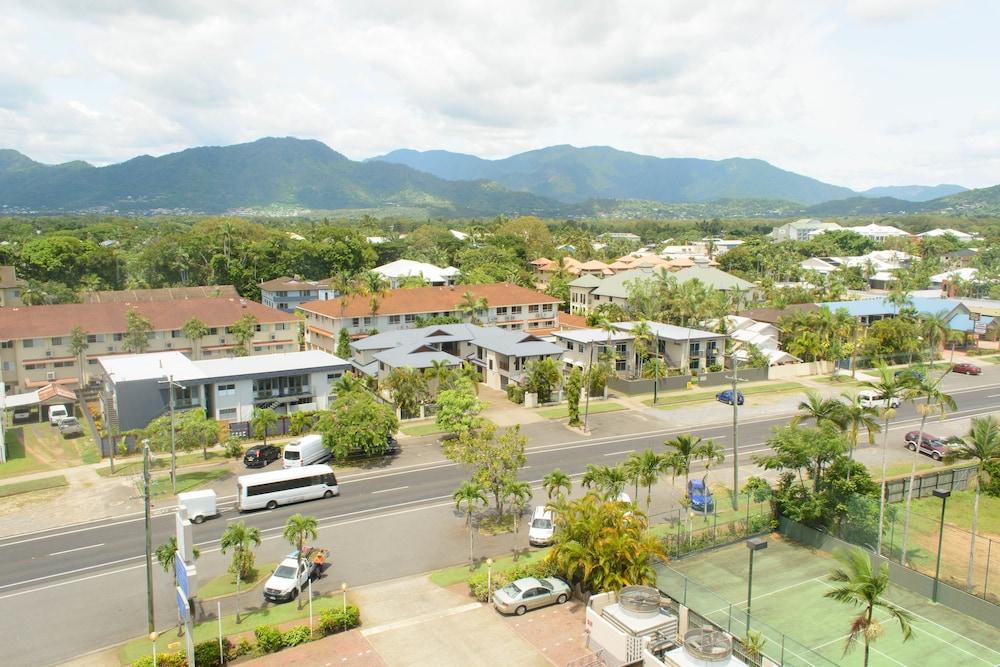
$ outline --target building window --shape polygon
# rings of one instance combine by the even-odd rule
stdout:
[[[488,362],[488,366],[489,370],[493,371],[493,359],[489,359]]]
[[[177,338],[181,338],[183,335],[181,330],[172,330],[171,333],[171,338],[175,339]]]
[[[288,296],[288,292],[286,291],[277,291],[276,294],[279,297],[286,297]]]
[[[94,343],[103,342],[104,338],[103,334],[88,334],[87,339],[88,343]]]
[[[400,322],[400,315],[390,315],[389,318],[389,324],[391,325],[396,324],[397,326]]]
[[[284,331],[288,329],[288,323],[280,322],[282,323],[276,323],[274,326],[274,330],[277,331]]]
[[[6,340],[1,342],[0,343],[0,349],[12,349],[13,347],[13,341],[11,340]]]
[[[60,362],[54,362],[53,366],[56,368],[74,367],[75,363],[74,361],[62,361]]]
[[[578,345],[578,352],[583,353],[584,351],[584,344],[580,343]]]
[[[506,315],[508,312],[508,308],[506,307],[498,307],[496,310],[497,315]]]
[[[542,309],[543,311],[550,312],[552,311],[552,304],[543,304]]]
[[[533,304],[528,306],[528,313],[537,313],[539,310],[539,305],[537,304]]]
[[[218,410],[218,420],[234,421],[237,417],[237,408],[226,408]]]
[[[54,346],[58,346],[62,345],[62,338],[60,337],[52,337],[51,340],[51,345]]]
[[[510,310],[511,314],[517,315],[522,313],[522,306],[512,306]]]
[[[23,368],[28,371],[33,370],[44,369],[46,365],[43,363],[36,364],[24,364]]]
[[[372,318],[368,316],[364,317],[364,325],[367,326],[371,326],[372,322]]]
[[[212,335],[213,336],[218,334],[218,328],[216,327],[210,327],[208,331],[208,335]]]
[[[351,321],[351,326],[354,327],[358,327],[360,324],[360,318],[354,317]]]
[[[217,385],[216,392],[216,396],[233,396],[236,394],[234,382],[229,384],[223,384]]]
[[[404,322],[407,324],[411,324],[415,322],[416,318],[416,314],[405,314],[404,318]]]
[[[690,354],[695,355],[699,355],[701,350],[700,346],[700,342],[690,343]]]
[[[333,382],[339,379],[342,375],[342,373],[338,372],[334,373],[327,374],[327,378],[328,382]]]
[[[22,347],[25,348],[33,348],[34,346],[34,339],[23,339],[22,342]]]

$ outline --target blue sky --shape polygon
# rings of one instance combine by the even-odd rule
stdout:
[[[398,148],[447,149],[494,158],[553,144],[606,145],[651,155],[713,158],[756,157],[796,172],[861,190],[874,185],[951,182],[975,188],[1000,183],[1000,42],[993,33],[1000,22],[1000,3],[926,0],[608,1],[588,0],[510,1],[490,6],[481,2],[433,1],[302,2],[177,0],[63,2],[59,0],[9,0],[0,32],[0,147],[14,148],[46,163],[80,159],[103,165],[146,153],[157,155],[196,145],[237,143],[271,135],[316,138],[356,160]]]

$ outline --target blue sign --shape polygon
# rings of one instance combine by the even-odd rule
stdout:
[[[181,619],[185,624],[188,620],[189,612],[189,602],[183,590],[179,586],[176,590],[176,601]]]
[[[184,594],[185,598],[190,597],[190,589],[187,569],[179,553],[175,558],[175,575],[178,589]]]

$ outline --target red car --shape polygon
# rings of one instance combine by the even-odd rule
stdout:
[[[970,375],[980,375],[983,370],[979,367],[968,362],[955,364],[951,367],[952,372]]]
[[[943,459],[950,451],[946,443],[943,439],[923,431],[921,439],[919,431],[911,431],[906,434],[904,438],[906,447],[912,451],[916,451],[919,443],[919,452],[929,456],[933,459],[939,461]]]

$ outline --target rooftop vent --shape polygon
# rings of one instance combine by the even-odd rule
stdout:
[[[656,616],[659,612],[660,604],[660,595],[658,590],[651,587],[650,586],[626,586],[619,591],[618,600],[620,606],[624,612],[631,616],[643,618]]]
[[[732,640],[726,633],[709,626],[703,626],[702,628],[689,630],[684,636],[683,644],[686,653],[695,659],[710,663],[717,663],[726,662],[732,654]]]

